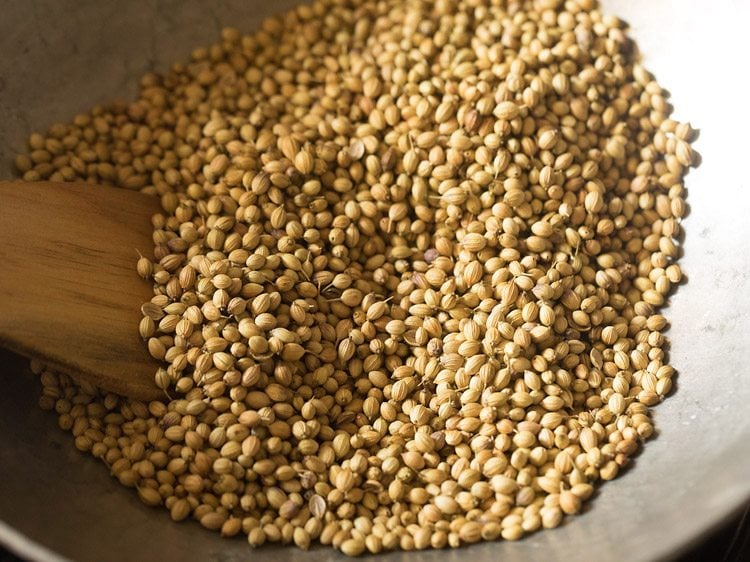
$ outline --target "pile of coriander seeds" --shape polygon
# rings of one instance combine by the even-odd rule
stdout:
[[[217,44],[194,50],[189,61],[143,78],[137,100],[94,109],[29,140],[29,153],[16,158],[24,180],[83,180],[137,189],[160,198],[163,212],[153,217],[153,259],[140,258],[136,270],[155,287],[138,329],[155,361],[155,380],[166,400],[144,403],[105,393],[34,364],[43,384],[40,406],[57,411],[60,427],[73,433],[76,447],[98,458],[148,506],[163,506],[175,522],[191,518],[226,537],[243,535],[252,544],[332,545],[346,554],[451,547],[494,539],[515,540],[578,512],[598,481],[613,479],[654,430],[648,411],[670,392],[674,370],[665,360],[665,318],[657,312],[681,277],[676,240],[685,210],[683,176],[695,162],[692,127],[672,120],[666,94],[639,62],[637,50],[617,18],[600,14],[595,0],[319,0],[268,20],[252,35],[225,28]]]

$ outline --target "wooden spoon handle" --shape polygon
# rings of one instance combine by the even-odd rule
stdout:
[[[155,386],[153,376],[158,364],[149,356],[137,329],[140,318],[139,306],[153,296],[152,287],[137,276],[134,268],[139,252],[151,254],[153,246],[149,217],[158,210],[157,199],[136,192],[78,183],[26,182],[0,182],[0,293],[3,305],[0,314],[0,345],[20,354],[39,359],[65,374],[90,382],[103,389],[141,399],[154,399],[164,395]]]

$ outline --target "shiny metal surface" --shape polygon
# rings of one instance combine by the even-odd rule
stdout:
[[[748,119],[745,27],[750,11],[744,0],[605,0],[605,9],[629,20],[648,67],[672,93],[677,118],[688,119],[702,131],[696,147],[704,163],[688,177],[690,215],[685,222],[683,269],[689,279],[672,298],[666,314],[671,321],[671,359],[679,373],[676,392],[654,411],[658,437],[650,441],[626,474],[602,487],[581,516],[569,520],[559,529],[538,533],[518,543],[483,544],[457,551],[394,553],[382,557],[389,561],[450,562],[470,556],[477,560],[570,560],[637,561],[670,559],[739,509],[750,497],[750,370],[747,364],[750,333],[750,253],[746,248],[750,233],[750,194],[746,170]],[[113,480],[101,464],[76,452],[69,435],[57,429],[55,416],[36,409],[38,386],[22,359],[0,353],[0,543],[34,560],[124,561],[129,560],[272,560],[279,557],[296,562],[344,559],[330,550],[263,549],[252,553],[243,539],[223,540],[194,523],[173,524],[164,510],[150,510]],[[185,57],[192,47],[210,43],[224,24],[250,31],[264,14],[287,7],[291,2],[136,0],[115,3],[92,0],[34,0],[1,3],[0,36],[0,177],[10,177],[9,159],[30,132],[116,97],[132,97],[138,74]]]

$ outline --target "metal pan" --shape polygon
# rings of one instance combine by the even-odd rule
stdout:
[[[697,147],[704,163],[688,177],[690,215],[685,221],[683,268],[689,279],[672,298],[666,314],[671,321],[671,358],[679,373],[675,393],[654,411],[658,437],[650,442],[625,474],[601,488],[582,514],[557,529],[538,533],[516,543],[501,542],[452,551],[386,554],[384,561],[445,562],[471,557],[475,560],[580,560],[631,561],[671,559],[740,509],[750,497],[750,370],[747,363],[750,335],[750,202],[748,175],[747,38],[748,4],[742,0],[605,0],[604,8],[629,20],[647,65],[672,93],[678,119],[689,119],[701,130]],[[266,14],[288,7],[291,1],[233,0],[132,0],[124,3],[93,0],[31,0],[0,3],[0,177],[10,177],[10,157],[22,147],[27,134],[111,99],[132,97],[140,73],[185,58],[193,47],[210,43],[224,24],[251,31]],[[253,553],[243,539],[224,540],[193,523],[173,524],[164,510],[149,510],[111,478],[100,462],[76,453],[70,436],[57,429],[55,417],[36,408],[38,385],[20,358],[0,353],[0,542],[23,556],[34,560],[128,561],[132,560],[191,561],[287,560],[301,562],[343,558],[331,550],[262,549]],[[2,244],[0,240],[0,272],[2,276]]]

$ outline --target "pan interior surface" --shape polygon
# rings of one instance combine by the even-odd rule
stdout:
[[[687,278],[663,313],[670,320],[670,360],[679,373],[673,394],[653,411],[657,433],[622,476],[600,488],[581,516],[570,518],[558,529],[536,533],[521,541],[479,544],[466,550],[389,553],[384,559],[417,562],[458,560],[468,555],[480,560],[669,560],[735,513],[750,498],[750,431],[748,369],[745,356],[750,332],[750,253],[746,248],[750,219],[745,137],[750,128],[746,100],[748,80],[740,60],[750,8],[740,0],[632,0],[628,2],[603,1],[603,9],[627,20],[648,68],[671,93],[677,119],[688,120],[701,132],[695,145],[703,164],[686,177],[688,214],[680,264]],[[226,0],[220,2],[135,0],[118,4],[85,0],[38,0],[6,5],[0,23],[0,107],[0,179],[11,178],[11,156],[23,149],[27,135],[104,102],[134,97],[139,75],[186,58],[193,47],[211,44],[225,25],[253,31],[264,17],[295,4],[287,0],[274,2]],[[99,461],[76,452],[71,436],[57,428],[55,416],[36,408],[39,386],[22,358],[0,351],[0,476],[0,542],[22,555],[34,560],[219,560],[228,562],[248,559],[251,550],[244,539],[224,540],[192,523],[174,524],[164,510],[149,510],[108,475]],[[280,555],[293,562],[344,558],[327,547],[309,551],[271,547],[252,552],[255,561],[273,560]]]

